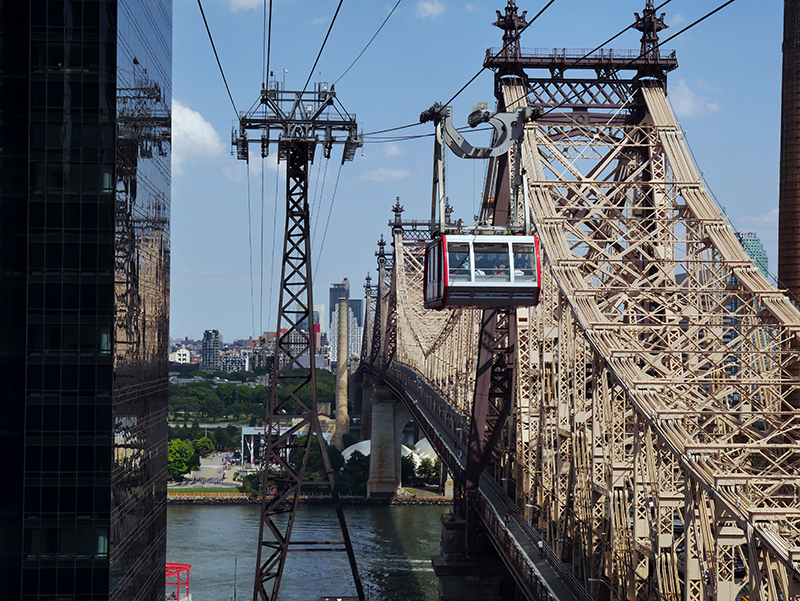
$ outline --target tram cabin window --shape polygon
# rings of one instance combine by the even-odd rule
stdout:
[[[475,257],[475,282],[510,282],[510,265],[508,247],[507,243],[483,243],[475,242],[473,246]]]
[[[471,278],[471,272],[470,249],[468,243],[454,242],[447,243],[448,254],[449,282],[469,282]]]
[[[525,244],[513,243],[514,277],[515,282],[537,282],[537,277],[536,248],[534,244]]]

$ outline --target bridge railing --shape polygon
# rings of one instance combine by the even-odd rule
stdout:
[[[528,586],[528,590],[533,593],[539,601],[559,601],[539,572],[533,565],[528,554],[524,552],[504,524],[492,506],[483,496],[479,496],[479,513],[486,530],[494,541],[500,556],[506,565],[512,572],[516,572],[518,578],[522,578]]]
[[[399,398],[403,398],[418,424],[449,470],[458,477],[463,467],[453,451],[444,441],[442,435],[446,431],[451,438],[458,438],[459,432],[466,437],[466,431],[458,432],[453,424],[461,424],[460,414],[441,397],[439,393],[414,371],[405,366],[393,362],[388,372],[383,373],[385,383]],[[498,552],[511,570],[525,583],[538,599],[545,601],[552,600],[556,601],[528,554],[521,547],[521,543],[512,536],[494,506],[486,497],[484,491],[479,491],[479,514],[487,530],[495,540]],[[544,552],[550,566],[578,600],[592,601],[592,597],[531,524],[523,517],[518,508],[499,484],[485,473],[481,478],[481,488],[488,487],[507,512],[512,513],[519,517],[516,521],[534,547],[542,540]],[[434,411],[439,423],[431,421],[422,413],[408,392],[409,387]],[[455,440],[459,452],[466,452],[466,440]],[[380,372],[369,366],[376,375]]]
[[[533,545],[538,547],[540,541],[543,545],[543,553],[551,567],[570,590],[576,598],[585,601],[594,601],[582,585],[544,539],[541,535],[520,512],[518,507],[514,504],[503,489],[493,478],[484,475],[481,479],[482,484],[490,488],[495,495],[505,506],[506,510],[518,516],[514,521],[524,532]],[[507,539],[513,543],[514,539],[510,536],[508,531],[502,524],[499,517],[482,494],[480,498],[481,510],[481,517],[488,528],[495,530],[499,527],[504,532]],[[517,561],[523,561],[528,571],[532,570],[528,555],[514,546],[513,550],[509,548],[509,557],[516,556]]]

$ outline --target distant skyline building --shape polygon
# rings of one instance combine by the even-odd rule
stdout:
[[[326,322],[325,317],[325,308],[324,304],[314,304],[313,306],[314,322],[320,326],[319,328],[320,332],[327,332]]]
[[[0,0],[0,249],[0,404],[0,443],[4,456],[0,497],[0,586],[3,599],[34,601],[153,601],[165,598],[171,149],[172,3],[147,0]]]
[[[350,299],[349,292],[350,287],[348,279],[344,278],[341,284],[332,284],[329,290],[329,300],[328,311],[330,328],[328,332],[332,332],[334,327],[335,322],[333,316],[338,304],[338,299],[343,298]]]
[[[348,304],[356,319],[357,323],[359,327],[363,327],[364,315],[364,299],[349,299]]]
[[[752,258],[756,265],[765,276],[769,278],[769,263],[768,256],[758,235],[753,232],[735,232],[736,237],[748,255]]]
[[[321,339],[324,330],[325,314],[324,305],[320,304],[315,304],[313,307],[313,331],[311,332],[314,337],[315,347],[317,355],[323,354],[322,350]]]
[[[187,348],[176,349],[173,353],[170,353],[169,358],[170,362],[182,364],[187,364],[191,362],[191,353]]]
[[[348,354],[351,356],[360,356],[362,339],[363,328],[358,325],[358,321],[348,303]],[[331,328],[328,340],[328,356],[331,361],[338,361],[338,335],[339,313],[338,304],[334,313]]]
[[[342,283],[338,284],[332,284],[329,291],[329,309],[328,313],[330,317],[330,329],[327,331],[332,331],[334,327],[334,323],[333,315],[340,298],[347,298],[349,306],[356,318],[359,327],[363,327],[364,311],[363,299],[350,299],[350,285],[348,279],[344,278]],[[322,331],[326,331],[323,327]]]
[[[200,369],[206,372],[220,371],[222,367],[220,356],[221,344],[222,342],[219,330],[213,329],[204,331],[201,350],[202,357]]]
[[[227,373],[231,373],[245,371],[249,371],[250,365],[249,356],[241,354],[231,354],[222,356],[221,361],[221,370]]]

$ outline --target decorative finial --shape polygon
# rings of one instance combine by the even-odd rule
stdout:
[[[517,8],[514,0],[509,0],[505,9],[505,15],[496,10],[497,20],[493,25],[504,30],[502,56],[507,58],[510,57],[521,58],[521,49],[519,43],[519,35],[521,30],[528,26],[526,19],[527,11],[523,11],[522,15],[518,15]]]
[[[401,223],[401,213],[404,212],[404,207],[400,203],[400,198],[398,195],[396,198],[396,202],[392,209],[395,215],[394,221],[397,226]]]
[[[641,55],[657,63],[660,57],[658,46],[658,32],[669,27],[664,23],[665,13],[657,16],[652,0],[647,0],[645,8],[641,16],[636,12],[634,13],[636,20],[634,28],[642,32],[641,45]]]
[[[378,257],[378,262],[381,263],[385,262],[386,257],[385,250],[386,242],[382,233],[378,243],[379,250],[374,254]]]

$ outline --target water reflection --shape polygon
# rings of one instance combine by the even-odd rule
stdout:
[[[362,578],[370,601],[435,601],[437,583],[429,558],[438,552],[440,536],[440,516],[448,507],[350,506],[344,510]],[[192,564],[191,589],[193,601],[225,601],[233,599],[234,553],[238,558],[237,600],[252,599],[259,514],[258,506],[202,507],[171,506],[168,511],[168,561]],[[281,589],[281,599],[315,600],[320,596],[354,594],[345,553],[299,553],[290,555]],[[334,513],[330,507],[302,507],[294,527],[293,540],[334,540],[340,537]]]

